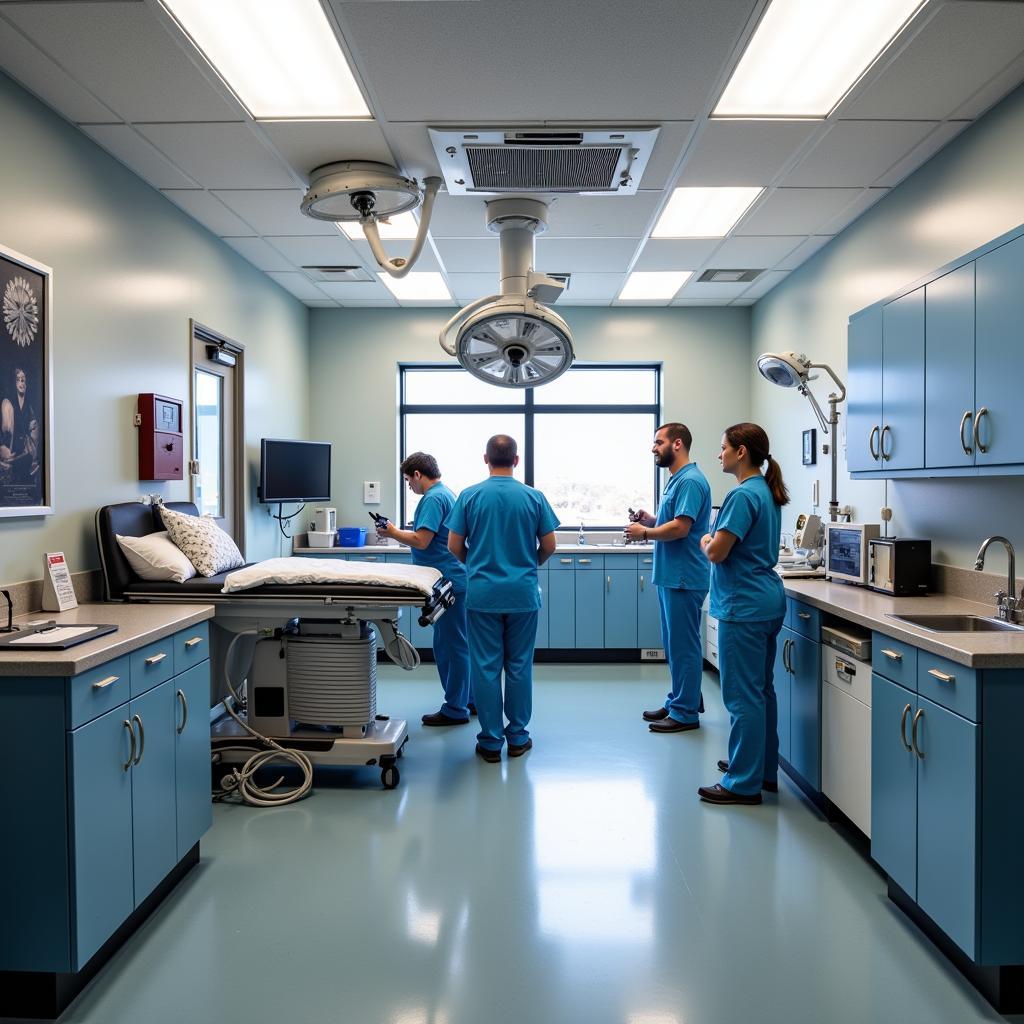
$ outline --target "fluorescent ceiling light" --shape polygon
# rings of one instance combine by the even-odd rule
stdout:
[[[825,118],[866,69],[922,5],[920,0],[772,0],[731,78],[712,117],[764,117]]]
[[[692,275],[692,271],[670,271],[668,272],[634,272],[630,274],[618,297],[621,301],[671,300]]]
[[[402,278],[394,278],[385,273],[378,274],[383,283],[399,301],[451,301],[451,296],[440,272],[412,272]]]
[[[370,117],[369,111],[334,32],[318,0],[200,0],[162,0],[167,9],[255,118],[297,118]]]
[[[652,233],[652,238],[724,237],[763,191],[760,186],[747,187],[682,187],[675,190]]]
[[[418,230],[418,224],[410,211],[390,217],[389,223],[379,220],[377,224],[380,237],[386,240],[406,240],[415,238]],[[339,226],[350,239],[357,240],[366,240],[360,222],[339,222]]]

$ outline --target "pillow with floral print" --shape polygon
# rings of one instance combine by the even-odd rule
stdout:
[[[209,577],[244,565],[245,561],[232,538],[210,518],[196,516],[161,507],[160,515],[171,541],[185,554],[200,576]]]

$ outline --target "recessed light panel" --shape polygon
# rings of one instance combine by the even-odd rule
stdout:
[[[620,301],[667,301],[672,299],[693,274],[689,271],[670,271],[668,272],[634,272],[630,274],[618,297]]]
[[[333,30],[317,0],[171,0],[162,0],[163,4],[255,118],[365,118],[371,115]]]
[[[827,116],[854,83],[922,5],[920,0],[772,0],[712,115],[716,117],[766,117],[821,118]]]
[[[728,233],[759,195],[763,192],[763,187],[682,187],[675,190],[652,233],[652,238],[678,238],[723,237]]]
[[[379,236],[384,240],[410,240],[416,237],[418,229],[418,225],[411,212],[407,212],[390,217],[389,222],[377,221]],[[357,240],[366,240],[360,222],[340,222],[339,226],[350,239]]]
[[[378,275],[383,283],[399,301],[451,301],[451,296],[440,272],[412,272],[402,278],[394,278],[384,272]]]

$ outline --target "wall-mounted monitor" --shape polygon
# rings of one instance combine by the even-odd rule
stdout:
[[[330,499],[331,467],[331,443],[325,442],[262,438],[261,443],[260,479],[258,497],[261,502],[272,503],[325,501]]]

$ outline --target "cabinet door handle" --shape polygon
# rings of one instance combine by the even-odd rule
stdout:
[[[179,736],[184,730],[188,720],[188,706],[186,696],[182,690],[178,688],[176,695],[180,703],[182,710],[182,718],[180,726],[177,727],[176,731]]]
[[[184,643],[184,647],[187,649],[190,649],[202,643],[202,637],[193,637]]]
[[[837,673],[848,676],[852,678],[856,674],[856,670],[855,666],[850,665],[839,659],[835,659],[835,669]]]
[[[946,684],[955,683],[955,675],[944,673],[937,669],[929,669],[928,674],[941,682]]]
[[[128,730],[130,737],[130,750],[128,760],[122,764],[123,771],[127,772],[134,762],[137,747],[135,731],[131,722],[127,719],[123,721],[123,727]]]
[[[875,449],[875,441],[881,428],[877,425],[871,429],[869,436],[869,450],[873,460],[878,461],[880,457],[880,452]]]
[[[905,706],[901,714],[900,721],[900,737],[901,743],[908,752],[913,752],[913,748],[906,738],[906,719],[912,707],[908,702]]]
[[[792,667],[788,660],[788,654],[792,640],[788,639],[785,639],[783,645],[782,658],[784,669],[788,672],[792,672]]]
[[[918,727],[919,723],[925,714],[924,709],[919,709],[915,714],[912,723],[912,729],[911,740],[913,751],[917,754],[918,758],[923,760],[925,756],[924,752],[919,747],[917,738],[918,732]]]
[[[588,558],[579,558],[577,564],[583,565],[587,565],[591,564],[592,560]]]
[[[803,620],[810,620],[811,618],[810,613],[802,612],[798,612],[798,617]]]
[[[610,575],[606,577],[606,592],[609,593],[611,592],[612,579]]]
[[[969,419],[973,419],[973,414],[971,410],[964,411],[960,424],[959,431],[959,438],[964,454],[969,455],[973,454],[973,447],[965,441],[964,434],[964,429]]]
[[[93,683],[91,688],[94,690],[102,690],[107,688],[119,680],[120,677],[116,675],[112,675]]]
[[[639,575],[639,586],[640,592],[644,592],[645,588],[645,579],[644,575]]]
[[[888,433],[891,437],[892,432],[891,427],[887,424],[882,427],[880,438],[880,446],[881,459],[884,461],[888,461],[892,458],[891,449],[886,451],[885,438]]]
[[[886,649],[882,649],[881,653],[890,660],[898,663],[902,661],[902,653]]]
[[[973,428],[973,438],[975,446],[980,453],[986,453],[989,447],[981,443],[980,434],[981,423],[983,418],[989,415],[989,410],[983,406],[978,411],[974,419]]]
[[[145,740],[145,735],[143,723],[140,715],[136,714],[132,720],[138,725],[139,739],[138,754],[132,762],[132,764],[137,766],[141,761],[144,754]]]
[[[165,652],[161,652],[149,657],[144,660],[144,662],[148,667],[162,662],[167,656]]]
[[[562,564],[572,564],[572,559],[570,558],[560,558],[561,565]]]

